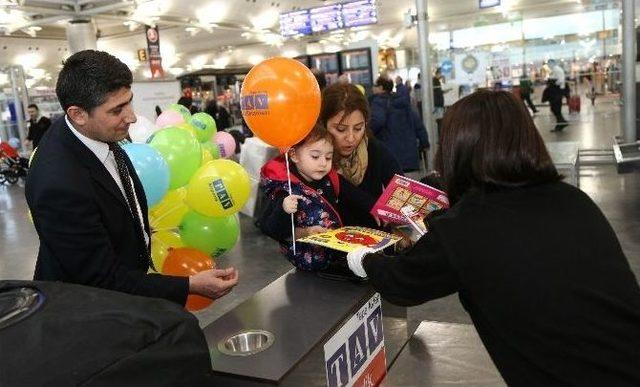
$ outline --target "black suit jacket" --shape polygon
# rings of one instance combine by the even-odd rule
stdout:
[[[188,278],[148,274],[149,265],[145,255],[145,247],[138,235],[125,199],[116,183],[100,160],[71,131],[63,117],[55,122],[43,138],[33,160],[26,182],[26,198],[41,242],[34,276],[34,280],[61,281],[99,287],[144,296],[164,298],[181,304],[185,303],[188,292]],[[143,214],[145,229],[151,236],[148,222],[146,200],[142,186],[136,174],[131,173],[135,191]],[[136,171],[127,157],[129,171]]]

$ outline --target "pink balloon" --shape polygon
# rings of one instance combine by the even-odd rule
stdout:
[[[179,113],[173,110],[166,110],[159,115],[156,121],[156,126],[159,128],[163,128],[167,126],[177,125],[184,122],[183,116]]]
[[[220,156],[223,158],[228,158],[235,154],[236,144],[235,140],[233,136],[226,132],[220,131],[215,134],[214,140],[218,147],[220,151]]]

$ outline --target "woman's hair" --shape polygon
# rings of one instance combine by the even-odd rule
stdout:
[[[368,123],[370,112],[368,103],[364,95],[358,89],[355,85],[349,84],[335,83],[324,89],[322,93],[321,108],[319,118],[321,124],[326,127],[329,119],[344,111],[344,117],[358,110],[363,114],[364,120]]]
[[[510,92],[480,90],[458,101],[446,113],[443,118],[440,145],[435,157],[436,168],[440,175],[452,203],[456,202],[466,191],[494,187],[517,187],[548,182],[553,182],[561,179],[549,155],[544,143],[523,103]]]
[[[333,137],[326,128],[326,127],[319,122],[317,122],[307,136],[302,140],[298,143],[292,146],[292,148],[296,149],[303,145],[308,143],[312,143],[321,140],[325,140],[329,142],[332,146],[334,141]]]

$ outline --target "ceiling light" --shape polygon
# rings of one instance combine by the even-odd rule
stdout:
[[[250,18],[250,21],[254,28],[259,29],[268,29],[272,27],[277,23],[279,18],[279,13],[275,10],[271,9],[266,11],[255,17]]]
[[[253,55],[249,56],[248,61],[250,64],[255,65],[256,65],[264,60],[264,56],[255,54],[256,55]]]
[[[222,21],[227,15],[229,7],[224,1],[215,1],[202,8],[197,10],[196,14],[199,21],[203,24],[207,24],[216,23]]]
[[[199,28],[190,26],[191,27],[186,27],[185,30],[187,32],[191,35],[189,36],[195,36],[200,30]]]
[[[229,63],[230,62],[230,58],[228,57],[219,57],[221,58],[214,59],[213,62],[213,68],[222,69],[226,67]]]

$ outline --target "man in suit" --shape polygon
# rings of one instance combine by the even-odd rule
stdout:
[[[151,263],[149,251],[150,233],[145,195],[141,184],[129,159],[117,143],[127,137],[129,125],[137,120],[131,106],[133,96],[131,91],[132,75],[126,65],[108,53],[88,49],[72,55],[65,63],[58,77],[56,92],[66,115],[55,122],[42,139],[27,178],[26,197],[41,242],[34,276],[35,280],[61,281],[104,288],[137,295],[162,298],[184,305],[189,292],[214,299],[225,295],[237,284],[238,276],[234,268],[207,270],[188,277],[169,276],[147,273]]]

